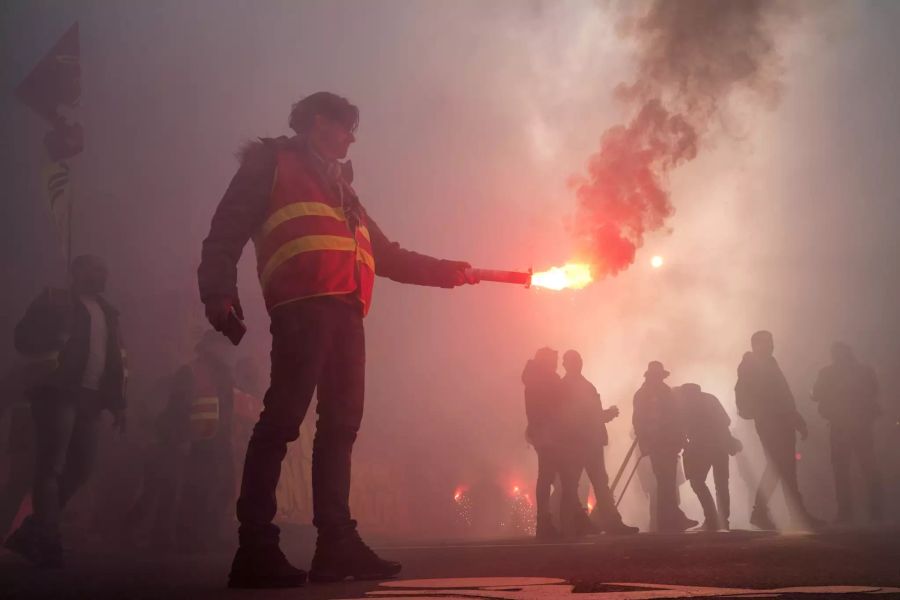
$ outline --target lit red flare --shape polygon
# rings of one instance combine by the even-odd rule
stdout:
[[[554,267],[546,271],[533,273],[531,280],[531,286],[546,288],[554,290],[573,289],[582,289],[593,281],[590,265],[582,263],[568,263],[560,267]]]
[[[568,263],[560,267],[554,267],[546,271],[537,272],[527,271],[511,271],[471,268],[467,270],[467,275],[477,281],[485,281],[523,285],[527,287],[536,287],[554,290],[573,289],[582,289],[593,281],[590,265],[582,263]]]

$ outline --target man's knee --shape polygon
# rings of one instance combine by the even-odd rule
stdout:
[[[359,423],[347,422],[339,420],[322,419],[320,418],[316,426],[315,441],[315,445],[319,446],[323,444],[345,446],[352,446],[355,442],[359,428]]]
[[[278,445],[287,444],[296,440],[299,436],[299,432],[302,422],[302,418],[286,418],[282,415],[275,415],[264,410],[261,414],[259,420],[254,427],[250,442],[252,444],[271,444]]]

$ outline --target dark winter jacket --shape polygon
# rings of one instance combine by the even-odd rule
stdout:
[[[788,383],[775,358],[771,356],[759,356],[752,352],[746,352],[738,368],[738,378],[735,389],[738,414],[744,418],[760,421],[774,421],[786,419],[796,424],[802,421],[796,408],[795,400]]]
[[[732,437],[729,429],[731,420],[724,408],[716,396],[703,392],[696,394],[687,395],[683,397],[681,402],[682,420],[690,447],[699,450],[712,450],[724,452],[728,452],[732,442]]]
[[[563,425],[563,416],[565,396],[560,377],[557,373],[547,370],[533,360],[528,360],[522,375],[522,380],[525,386],[525,406],[528,425],[526,435],[530,442],[537,448],[559,445],[562,441]]]
[[[275,173],[277,150],[287,148],[299,153],[321,174],[321,164],[311,154],[305,144],[297,138],[280,137],[275,139],[263,139],[247,146],[242,154],[240,166],[220,202],[212,220],[210,231],[203,244],[198,276],[201,300],[205,303],[216,297],[237,298],[237,264],[245,245],[260,228],[267,215]],[[404,249],[388,239],[371,217],[366,212],[366,220],[371,239],[377,275],[403,283],[440,287],[452,287],[458,270],[451,261],[441,260]],[[337,193],[322,174],[323,186],[329,193]]]
[[[877,400],[878,392],[878,384],[874,371],[869,367],[855,361],[845,364],[834,364],[827,366],[821,370],[814,385],[812,396],[812,400],[818,403],[820,414],[834,426],[854,426],[871,424],[882,412]]]
[[[15,346],[18,352],[27,357],[42,359],[52,355],[55,360],[45,376],[33,386],[29,393],[33,399],[43,394],[80,386],[88,359],[90,328],[90,315],[82,303],[67,290],[47,289],[33,301],[15,328]],[[125,392],[126,374],[119,325],[118,313],[103,296],[95,298],[106,317],[106,364],[100,383],[101,407],[112,410],[124,409],[126,402]]]
[[[665,453],[679,453],[685,444],[685,436],[678,404],[672,389],[663,382],[646,381],[634,395],[633,416],[633,425],[639,447],[644,454]]]
[[[581,374],[577,375],[568,374],[561,379],[566,397],[567,410],[564,417],[567,432],[575,442],[589,448],[608,446],[609,439],[607,428],[607,420],[601,398],[595,386]]]

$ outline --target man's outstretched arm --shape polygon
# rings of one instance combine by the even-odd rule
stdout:
[[[466,276],[466,270],[472,266],[466,262],[439,259],[404,249],[398,243],[390,241],[374,221],[370,217],[367,223],[370,234],[376,267],[376,274],[401,283],[450,288],[468,283],[476,282]]]
[[[275,155],[263,142],[251,144],[243,153],[241,165],[221,200],[213,216],[209,233],[203,242],[200,265],[198,269],[198,281],[201,300],[207,306],[207,315],[214,327],[218,329],[216,321],[226,317],[232,307],[241,315],[237,286],[237,265],[245,245],[264,218],[275,170]]]

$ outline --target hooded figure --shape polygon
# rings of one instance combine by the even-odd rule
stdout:
[[[577,485],[580,468],[577,455],[564,437],[564,424],[567,400],[560,377],[557,373],[558,352],[546,347],[538,350],[533,358],[527,362],[521,378],[525,386],[525,405],[527,421],[526,438],[535,449],[538,459],[538,473],[535,494],[537,516],[536,535],[539,539],[550,539],[560,536],[553,524],[550,509],[550,489],[558,476],[561,488],[560,524],[564,534],[573,534],[577,526],[576,517],[580,509],[577,494]]]

